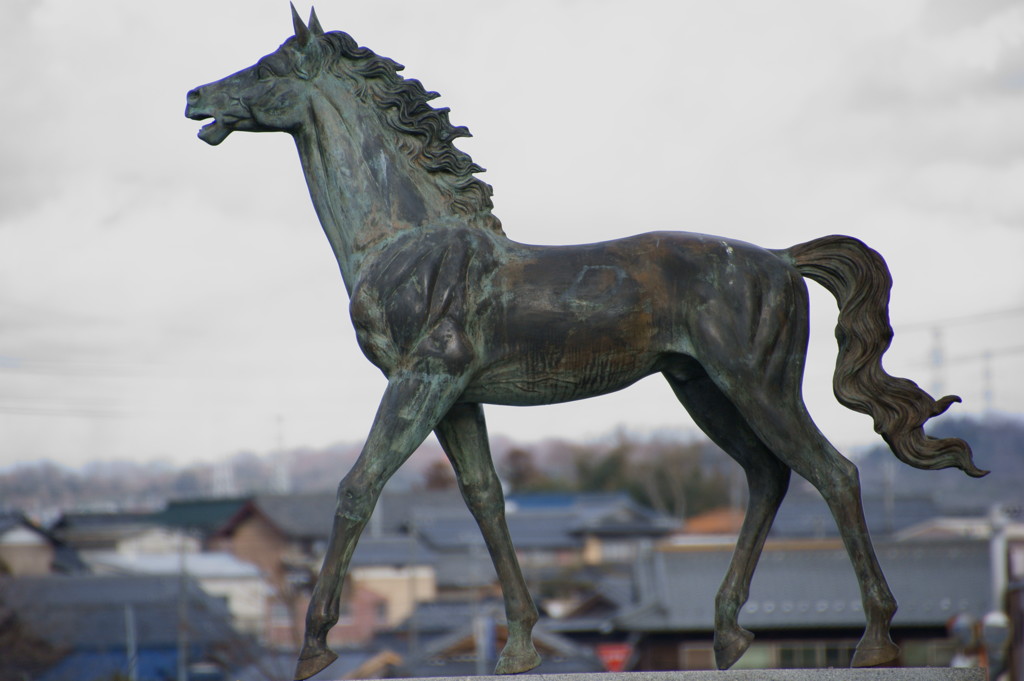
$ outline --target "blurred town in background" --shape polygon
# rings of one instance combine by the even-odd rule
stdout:
[[[238,454],[222,463],[179,468],[125,464],[95,464],[76,471],[49,464],[19,466],[0,475],[0,679],[138,681],[253,681],[291,678],[308,600],[323,557],[335,506],[334,489],[360,449],[357,445]],[[506,489],[507,519],[526,578],[543,616],[534,636],[546,673],[713,668],[712,630],[715,593],[724,575],[747,500],[742,470],[708,441],[618,434],[584,445],[552,440],[526,445],[495,437],[494,458]],[[993,416],[937,421],[932,434],[962,437],[973,444],[979,465],[995,473],[977,481],[957,471],[919,471],[899,463],[883,445],[859,454],[865,509],[882,565],[900,606],[892,627],[904,666],[986,666],[1022,680],[1022,588],[1024,584],[1024,420]],[[506,635],[500,589],[479,531],[461,499],[451,467],[432,439],[386,488],[355,553],[343,592],[340,621],[329,638],[340,659],[315,679],[490,675]],[[757,569],[740,622],[757,634],[739,669],[847,666],[865,623],[854,574],[828,510],[817,492],[795,477]]]

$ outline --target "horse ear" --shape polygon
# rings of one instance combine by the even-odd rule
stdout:
[[[301,46],[305,47],[309,42],[311,35],[310,31],[301,19],[298,14],[293,3],[290,2],[295,36]]]
[[[308,27],[314,36],[324,35],[324,31],[318,19],[314,8],[311,7],[310,18],[309,17]]]

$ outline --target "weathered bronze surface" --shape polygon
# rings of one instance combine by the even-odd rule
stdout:
[[[893,336],[888,319],[890,275],[882,257],[856,239],[832,235],[782,250],[768,250],[743,242],[700,234],[664,232],[581,246],[541,247],[508,240],[491,211],[490,187],[473,176],[481,169],[451,143],[469,131],[449,124],[447,111],[427,104],[436,94],[398,75],[401,66],[358,45],[344,32],[323,32],[314,13],[306,25],[293,11],[294,36],[250,68],[187,93],[187,117],[214,120],[199,132],[200,139],[217,146],[233,131],[282,131],[293,135],[315,208],[340,265],[360,346],[389,382],[361,455],[340,484],[332,536],[308,612],[296,679],[312,676],[337,658],[326,646],[327,631],[338,621],[340,588],[356,543],[387,480],[433,430],[454,466],[464,498],[479,524],[503,587],[510,635],[495,672],[524,672],[540,663],[530,635],[538,614],[522,576],[505,521],[501,488],[490,456],[482,404],[539,405],[581,399],[621,389],[652,373],[662,373],[699,426],[745,469],[751,498],[732,561],[716,599],[715,650],[718,667],[728,668],[744,653],[753,636],[736,621],[769,529],[794,470],[819,488],[834,514],[859,581],[867,626],[852,663],[856,666],[884,665],[899,654],[888,633],[896,604],[875,557],[863,516],[857,469],[824,438],[806,411],[800,392],[808,333],[807,276],[827,288],[838,300],[836,396],[843,405],[872,416],[877,430],[903,462],[921,468],[959,467],[971,476],[982,476],[965,441],[925,436],[922,425],[960,399],[952,395],[935,400],[911,381],[887,375],[880,361]]]

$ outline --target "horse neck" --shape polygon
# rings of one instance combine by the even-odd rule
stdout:
[[[311,99],[310,122],[295,134],[296,144],[314,207],[338,261],[346,287],[351,295],[357,280],[360,265],[374,247],[396,234],[442,218],[448,213],[442,205],[440,193],[425,172],[415,170],[407,157],[398,149],[394,134],[383,128],[376,113],[350,96],[335,92],[333,97],[315,96]]]

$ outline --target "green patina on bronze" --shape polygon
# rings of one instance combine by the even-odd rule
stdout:
[[[402,67],[359,46],[344,32],[324,32],[314,14],[307,25],[294,14],[294,36],[250,68],[187,93],[187,117],[212,120],[198,136],[214,146],[234,131],[282,131],[293,135],[316,211],[340,265],[360,346],[389,382],[361,455],[340,485],[332,535],[310,605],[296,679],[314,675],[337,657],[326,646],[326,634],[338,619],[340,589],[356,542],[386,481],[433,430],[454,466],[464,498],[479,524],[503,587],[510,635],[495,672],[522,673],[540,663],[530,635],[538,614],[519,567],[505,521],[501,487],[491,460],[481,404],[538,405],[581,399],[619,390],[653,373],[662,373],[698,425],[746,470],[751,499],[731,563],[716,598],[715,649],[718,667],[728,668],[744,653],[754,635],[739,626],[738,616],[769,529],[794,470],[819,488],[835,516],[860,584],[867,626],[852,663],[858,666],[884,664],[899,654],[888,633],[896,604],[875,557],[863,516],[857,470],[820,434],[802,402],[801,386],[808,335],[808,299],[804,276],[832,291],[839,304],[838,357],[833,387],[840,403],[873,417],[876,429],[902,461],[922,469],[957,467],[979,477],[965,441],[927,437],[922,424],[960,399],[952,395],[935,400],[911,381],[887,375],[880,361],[893,336],[888,320],[889,272],[882,258],[855,238],[829,236],[782,250],[767,250],[744,242],[700,234],[664,232],[581,246],[532,246],[509,240],[491,211],[490,187],[473,176],[480,168],[452,142],[469,131],[449,124],[447,110],[429,106],[436,94],[397,74]]]

